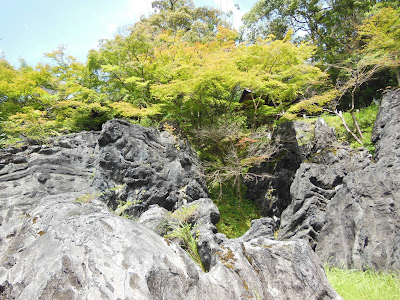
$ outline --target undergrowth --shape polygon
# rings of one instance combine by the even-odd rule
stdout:
[[[236,198],[236,189],[229,182],[222,185],[222,192],[221,196],[219,188],[211,188],[210,191],[211,197],[219,209],[220,213],[220,220],[216,226],[219,232],[224,234],[229,238],[236,238],[241,236],[250,228],[251,220],[261,218],[260,212],[255,203],[245,198],[245,189],[243,185],[242,190],[242,195],[241,199]]]
[[[325,266],[325,269],[328,280],[334,289],[346,300],[395,300],[400,299],[400,277],[393,274],[387,274],[371,270],[365,271],[348,270]]]
[[[375,151],[375,147],[371,141],[371,136],[374,123],[379,109],[379,105],[372,104],[372,105],[361,109],[355,113],[356,118],[363,133],[364,137],[363,142],[366,149],[372,153]],[[325,113],[321,115],[321,116],[330,127],[334,127],[338,138],[339,142],[348,141],[353,148],[357,148],[361,146],[360,144],[355,141],[350,134],[346,130],[342,123],[341,119],[337,116],[332,114]],[[351,130],[355,133],[355,128],[353,123],[352,118],[349,112],[344,112],[343,115],[346,122]],[[316,118],[308,119],[308,120],[312,121]]]

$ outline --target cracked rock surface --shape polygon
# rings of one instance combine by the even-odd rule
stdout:
[[[318,151],[309,162],[303,162],[297,171],[290,190],[292,202],[282,214],[279,236],[282,240],[306,239],[322,260],[332,265],[346,268],[388,270],[396,271],[400,270],[400,90],[388,92],[384,95],[378,115],[374,125],[372,139],[376,147],[375,159],[365,150],[356,150],[330,142],[320,143]]]
[[[272,239],[274,221],[268,218],[254,221],[250,230],[242,238],[231,240],[216,232],[215,225],[219,218],[218,209],[208,197],[199,162],[188,144],[168,132],[145,128],[118,120],[105,123],[101,132],[89,132],[60,137],[45,145],[25,145],[0,151],[0,299],[240,299],[341,299],[328,283],[320,260],[305,241],[280,242]],[[204,272],[179,245],[163,239],[159,225],[180,212],[192,212],[186,220],[198,230],[198,247],[201,258],[208,272]],[[124,218],[118,215],[127,215],[135,220]]]

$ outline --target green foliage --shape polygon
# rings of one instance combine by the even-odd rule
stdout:
[[[77,62],[74,58],[65,54],[65,49],[61,48],[45,55],[53,60],[52,64],[43,65],[39,64],[35,69],[27,66],[16,69],[3,60],[0,64],[0,117],[3,121],[0,128],[3,138],[11,142],[23,138],[39,140],[51,136],[85,130],[98,130],[104,122],[112,117],[112,108],[107,106],[104,95],[90,88],[88,73],[85,65]]]
[[[284,119],[292,120],[296,118],[300,113],[305,113],[313,115],[317,115],[323,113],[323,108],[329,106],[338,96],[338,92],[336,89],[332,89],[325,92],[320,95],[315,95],[307,99],[302,100],[297,103],[293,105],[288,109],[284,115]]]
[[[76,198],[73,202],[80,203],[89,203],[96,198],[96,195],[95,194],[87,193],[85,194],[84,194]]]
[[[170,215],[169,219],[171,219],[175,222],[188,223],[195,213],[198,208],[198,205],[186,205],[176,210]]]
[[[396,9],[389,7],[384,7],[378,5],[372,15],[365,20],[358,28],[358,38],[362,41],[363,45],[361,52],[364,56],[365,64],[374,65],[381,65],[382,67],[391,68],[395,70],[397,77],[397,84],[400,85],[400,8]]]
[[[298,39],[311,41],[317,45],[316,59],[329,63],[334,63],[343,58],[348,50],[347,45],[356,31],[356,27],[361,24],[376,3],[380,3],[386,6],[398,6],[398,1],[390,0],[379,1],[361,0],[331,1],[318,0],[314,1],[302,0],[271,0],[269,1],[259,0],[243,18],[244,24],[244,33],[246,37],[254,41],[259,37],[264,38],[272,34],[279,38],[283,38],[286,32],[291,28],[299,34]]]
[[[130,219],[134,217],[135,210],[136,206],[142,202],[142,200],[135,200],[129,199],[126,201],[117,200],[119,203],[116,209],[115,210],[115,214],[116,214],[125,218]],[[109,190],[112,191],[117,191],[123,188],[125,186],[118,186],[111,189]]]
[[[205,273],[206,271],[199,255],[197,246],[198,242],[199,232],[197,229],[197,226],[190,223],[191,219],[196,212],[198,205],[186,205],[173,212],[168,214],[161,225],[167,232],[164,236],[168,243],[171,241],[176,241],[189,255],[201,268]]]
[[[221,196],[223,184],[227,182],[232,183],[236,190],[236,197],[241,200],[242,194],[241,192],[243,179],[254,179],[265,175],[259,174],[249,174],[248,169],[254,166],[258,165],[267,160],[276,152],[277,146],[272,144],[270,139],[265,133],[265,127],[260,128],[254,132],[247,130],[242,127],[243,124],[233,118],[233,120],[222,122],[213,127],[206,127],[195,131],[195,136],[197,143],[197,147],[200,148],[200,156],[206,169],[206,176],[210,185],[220,188],[220,192]]]
[[[151,90],[154,96],[164,103],[164,112],[167,116],[192,129],[208,126],[216,126],[221,119],[229,118],[236,112],[241,109],[241,113],[248,119],[248,125],[254,128],[264,124],[268,121],[268,117],[278,116],[299,98],[307,98],[311,91],[322,89],[328,78],[327,74],[307,62],[315,48],[306,44],[295,45],[290,42],[290,32],[282,41],[269,38],[250,45],[244,43],[236,44],[237,33],[223,27],[218,27],[218,32],[215,38],[210,42],[193,44],[182,42],[166,47],[156,54],[164,62],[159,72],[163,74],[164,80],[153,84]],[[254,97],[241,105],[238,100],[244,87],[253,91]]]
[[[331,114],[325,113],[321,115],[328,125],[335,128],[336,134],[340,142],[348,141],[352,147],[356,148],[362,146],[366,147],[371,153],[374,153],[375,148],[371,141],[371,136],[374,123],[379,109],[378,105],[374,104],[368,107],[363,108],[355,112],[355,115],[357,119],[361,129],[364,135],[363,146],[353,140],[352,136],[347,132],[343,126],[341,119],[337,116]],[[346,112],[343,115],[346,122],[349,126],[351,130],[354,130],[354,125],[350,113]],[[312,119],[308,119],[311,121]]]
[[[174,120],[192,138],[194,130],[212,127],[232,119],[253,130],[281,116],[288,107],[302,99],[307,99],[318,90],[322,90],[328,76],[309,62],[315,48],[308,44],[292,44],[290,31],[280,40],[269,37],[252,44],[240,42],[238,33],[231,29],[220,11],[204,7],[196,8],[191,1],[153,1],[156,13],[138,22],[123,35],[118,35],[113,39],[101,41],[99,50],[90,51],[86,66],[65,53],[64,46],[46,55],[53,63],[30,68],[26,65],[16,70],[3,59],[0,65],[0,117],[3,121],[0,128],[2,139],[37,138],[86,130],[99,130],[104,122],[114,117],[127,119],[135,123],[150,125],[162,120]],[[254,91],[254,97],[246,103],[238,103],[244,87]]]
[[[384,299],[391,300],[400,299],[400,279],[398,274],[387,274],[370,270],[366,271],[346,270],[326,266],[325,269],[328,280],[334,289],[346,300],[357,300],[361,299],[370,300],[379,300]]]
[[[255,203],[243,197],[240,200],[236,195],[235,189],[230,183],[225,183],[223,186],[222,198],[219,193],[220,192],[219,187],[211,187],[210,190],[213,201],[219,209],[221,218],[220,219],[216,226],[219,232],[224,233],[229,238],[236,238],[241,236],[250,228],[251,220],[261,218],[260,212]],[[245,193],[243,187],[242,189],[243,196]]]

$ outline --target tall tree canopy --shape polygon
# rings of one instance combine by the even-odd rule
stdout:
[[[358,26],[362,23],[365,17],[378,2],[393,6],[399,6],[398,1],[388,0],[304,0],[260,0],[255,5],[244,17],[245,33],[247,38],[254,40],[258,37],[265,37],[272,34],[281,39],[287,31],[292,28],[299,39],[304,40],[308,40],[317,46],[316,58],[325,62],[332,63],[336,62],[350,50],[347,47]]]
[[[282,117],[291,119],[304,113],[317,114],[324,109],[334,110],[341,97],[351,94],[353,111],[361,87],[382,70],[388,70],[399,77],[399,10],[388,1],[374,6],[375,1],[337,1],[285,0],[259,1],[245,17],[246,39],[232,28],[223,12],[209,7],[195,7],[190,0],[153,0],[154,13],[136,23],[124,33],[100,42],[99,49],[90,51],[86,64],[79,63],[62,48],[47,54],[52,63],[30,67],[25,64],[16,69],[3,59],[0,63],[0,138],[36,137],[43,135],[97,129],[107,120],[114,117],[124,118],[147,125],[165,120],[175,120],[189,135],[207,128],[225,127],[230,122],[245,130],[256,131],[258,127],[271,123]],[[248,97],[240,98],[244,89],[250,90]],[[335,86],[329,83],[329,75],[333,75]]]

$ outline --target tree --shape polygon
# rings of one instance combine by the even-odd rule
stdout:
[[[342,112],[334,108],[324,108],[320,105],[313,109],[319,110],[323,109],[335,114],[340,117],[344,126],[357,142],[362,145],[364,137],[357,120],[355,114],[356,105],[359,101],[357,93],[366,83],[374,79],[377,74],[383,70],[394,70],[399,81],[400,53],[400,9],[378,5],[374,8],[373,12],[357,29],[356,34],[348,44],[349,53],[347,58],[332,66],[339,71],[336,83],[337,92],[332,95],[338,97],[331,103],[336,103],[337,106],[345,95],[350,94],[350,106],[349,111],[351,115],[356,132],[353,132],[345,120]],[[314,106],[319,102],[306,100],[306,102],[290,108],[289,112],[297,112],[306,105]],[[323,100],[324,96],[318,96],[313,99]]]
[[[328,79],[328,75],[312,65],[307,61],[314,51],[314,47],[306,44],[296,45],[290,42],[290,33],[282,40],[269,39],[261,40],[254,44],[248,45],[244,43],[236,44],[237,33],[226,28],[219,26],[217,35],[211,42],[192,44],[180,42],[176,45],[170,45],[157,53],[156,60],[159,55],[163,63],[159,65],[158,73],[163,80],[152,85],[152,94],[165,104],[166,114],[182,123],[194,128],[217,125],[220,118],[232,118],[235,114],[242,118],[246,117],[248,126],[254,129],[266,123],[271,116],[273,119],[281,117],[290,106],[302,99],[306,99],[325,85]],[[239,103],[240,96],[244,88],[252,89],[252,97],[248,102]]]
[[[395,72],[398,85],[400,85],[400,8],[386,7],[377,6],[373,14],[366,19],[361,26],[358,27],[358,39],[363,43],[361,53],[364,57],[365,64],[374,65],[379,65],[383,68],[393,69]]]
[[[156,0],[152,2],[152,8],[154,8],[155,12],[159,13],[160,12],[169,10],[170,11],[175,11],[182,7],[194,7],[193,1],[191,0]]]
[[[156,9],[156,13],[146,18],[142,19],[140,23],[152,26],[157,29],[157,35],[162,31],[170,31],[179,35],[183,35],[185,40],[191,42],[202,42],[212,39],[216,34],[218,26],[230,27],[229,23],[225,21],[226,14],[219,10],[209,7],[195,7],[191,1],[179,1],[174,4],[172,10],[171,7],[170,1],[159,1],[164,4],[157,3],[155,2],[160,9]]]
[[[34,68],[23,64],[19,69],[15,69],[4,60],[0,64],[0,117],[3,121],[1,127],[2,135],[11,141],[24,137],[32,139],[40,139],[48,136],[83,130],[98,130],[102,123],[111,118],[112,109],[108,107],[104,96],[89,87],[88,73],[85,65],[77,62],[75,58],[66,55],[64,47],[60,48],[45,55],[53,60],[52,64],[38,65]]]
[[[243,179],[250,180],[255,180],[262,178],[269,177],[269,174],[256,174],[248,172],[249,168],[258,165],[272,157],[278,151],[279,146],[271,143],[271,141],[262,130],[252,131],[244,129],[239,120],[229,120],[227,119],[212,127],[203,127],[195,131],[195,135],[202,145],[203,150],[201,152],[203,160],[203,165],[206,167],[208,180],[213,187],[219,187],[220,191],[220,196],[222,196],[222,186],[228,182],[232,182],[235,188],[237,199],[241,200],[242,191],[241,190]]]
[[[375,12],[364,21],[361,25],[357,27],[357,35],[354,42],[358,46],[350,58],[342,62],[338,67],[345,72],[340,79],[344,80],[343,84],[338,84],[342,96],[350,90],[351,96],[351,107],[349,111],[352,117],[358,136],[350,130],[341,113],[335,112],[341,119],[347,131],[350,132],[358,143],[363,144],[363,136],[354,113],[356,100],[356,91],[365,83],[371,80],[375,74],[384,69],[394,69],[397,76],[397,81],[400,85],[400,9],[394,9],[391,7],[383,7],[377,6]],[[358,45],[361,41],[361,46]]]
[[[260,0],[253,7],[243,18],[245,27],[245,34],[249,39],[254,41],[258,37],[266,38],[269,34],[273,34],[281,39],[291,27],[298,39],[311,41],[317,48],[315,55],[316,60],[331,64],[344,59],[348,50],[347,45],[356,32],[356,28],[362,23],[366,15],[377,2],[387,5],[398,6],[398,1],[388,0],[379,1],[375,0],[274,0]],[[335,80],[335,70],[332,69],[333,80]]]
[[[149,89],[149,83],[152,78],[151,69],[156,41],[151,28],[145,27],[144,24],[138,24],[130,30],[130,34],[126,37],[119,35],[113,40],[102,40],[100,46],[100,51],[91,50],[88,57],[88,66],[95,84],[103,93],[107,94],[112,101],[126,101],[141,107],[146,107],[150,98]]]

